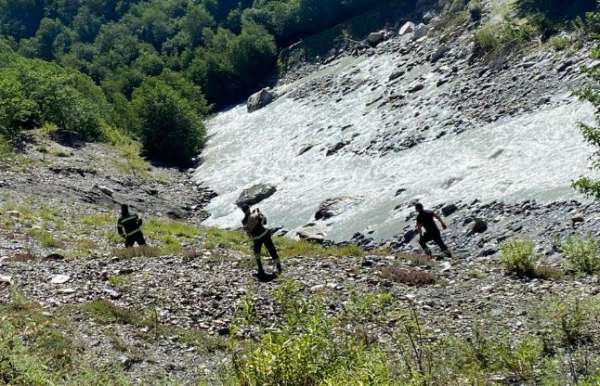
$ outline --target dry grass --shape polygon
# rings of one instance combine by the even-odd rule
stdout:
[[[392,266],[383,268],[381,272],[381,277],[392,281],[409,285],[413,286],[417,286],[428,285],[435,283],[435,278],[433,274],[429,272],[424,271],[415,269],[409,269]]]

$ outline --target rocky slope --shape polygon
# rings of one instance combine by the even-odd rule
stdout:
[[[535,45],[516,55],[505,53],[494,60],[476,55],[472,36],[479,26],[467,20],[450,27],[447,19],[427,17],[426,24],[399,32],[403,21],[395,28],[382,32],[376,44],[356,44],[316,65],[306,67],[284,79],[272,91],[278,99],[250,114],[243,105],[218,115],[209,122],[212,136],[194,179],[205,183],[220,194],[207,208],[211,215],[206,224],[231,227],[238,223],[239,215],[232,204],[244,189],[263,184],[274,186],[278,191],[260,204],[273,222],[289,231],[337,241],[349,240],[357,231],[379,244],[384,241],[400,244],[412,222],[409,203],[415,200],[437,207],[462,202],[462,217],[476,216],[480,206],[484,204],[488,223],[508,214],[494,202],[511,207],[528,207],[534,200],[551,209],[553,216],[568,211],[590,210],[588,218],[595,217],[594,207],[552,204],[575,199],[583,201],[570,187],[571,180],[586,171],[590,151],[577,129],[577,121],[590,122],[594,117],[590,106],[577,100],[570,94],[588,82],[580,69],[595,62],[589,58],[589,47],[557,51],[545,46]],[[336,216],[314,219],[320,206],[337,202]],[[461,236],[465,228],[459,225],[451,235],[459,249],[466,241]],[[568,215],[561,222],[571,223]],[[468,205],[477,200],[479,205]]]

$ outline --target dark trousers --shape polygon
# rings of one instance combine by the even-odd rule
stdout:
[[[254,241],[253,247],[255,256],[259,258],[263,245],[264,245],[272,258],[274,260],[278,261],[279,257],[276,249],[273,242],[270,233],[261,238]]]
[[[280,263],[278,254],[271,237],[270,232],[264,236],[260,238],[253,241],[254,243],[253,248],[256,259],[258,271],[258,275],[265,275],[263,268],[262,261],[260,255],[263,245],[264,245],[272,258],[279,273],[283,271]]]
[[[126,248],[128,248],[133,247],[136,242],[137,242],[139,246],[145,246],[146,244],[144,237],[142,232],[138,232],[134,234],[127,237],[126,236],[125,244]]]
[[[422,235],[419,241],[419,244],[428,255],[431,255],[431,251],[427,245],[428,242],[432,241],[440,247],[443,252],[448,252],[448,248],[443,241],[440,233],[438,232],[432,233],[434,232],[427,232]]]

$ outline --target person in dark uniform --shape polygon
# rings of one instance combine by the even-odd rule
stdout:
[[[448,229],[445,223],[439,215],[429,210],[425,210],[421,203],[415,203],[415,208],[418,214],[416,219],[418,232],[420,236],[419,243],[420,245],[428,256],[432,256],[432,253],[427,244],[430,240],[437,244],[447,257],[451,257],[451,253],[448,249],[443,240],[439,229],[435,221],[436,218],[441,224],[443,229]],[[425,231],[423,234],[423,228]]]
[[[260,255],[263,245],[264,245],[272,258],[279,274],[282,272],[282,268],[278,254],[271,237],[271,230],[265,227],[267,223],[267,219],[258,208],[251,210],[250,205],[242,204],[239,208],[245,213],[242,222],[244,229],[253,242],[253,249],[257,264],[258,270],[257,276],[260,278],[264,278],[267,276],[263,268],[262,261]]]
[[[125,239],[125,246],[128,248],[132,247],[137,242],[139,246],[144,246],[146,243],[141,229],[142,221],[137,214],[130,214],[128,205],[124,204],[121,207],[121,215],[117,223],[117,228],[119,235]]]

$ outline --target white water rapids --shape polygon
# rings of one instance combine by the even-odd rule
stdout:
[[[363,156],[343,150],[327,158],[323,149],[357,134],[351,146],[363,147],[384,130],[377,110],[365,115],[365,104],[382,92],[366,84],[335,103],[323,100],[321,104],[310,101],[297,102],[284,95],[269,106],[249,115],[244,104],[217,115],[208,122],[210,138],[202,155],[204,162],[195,173],[195,178],[220,194],[207,208],[211,215],[205,224],[223,227],[238,227],[242,215],[234,204],[242,190],[258,183],[274,184],[278,189],[274,195],[260,204],[261,209],[269,216],[271,226],[282,226],[291,230],[311,222],[320,203],[329,198],[344,196],[356,197],[363,200],[339,216],[328,220],[328,238],[335,240],[349,239],[355,232],[373,232],[376,238],[387,239],[399,233],[409,209],[393,210],[398,205],[418,198],[428,206],[461,200],[467,203],[475,199],[513,201],[532,199],[543,201],[578,198],[570,187],[570,181],[587,171],[591,149],[584,143],[576,122],[593,120],[593,108],[566,95],[553,96],[553,101],[561,101],[532,113],[527,113],[469,130],[459,135],[448,135],[438,140],[425,142],[407,150],[382,156]],[[386,80],[393,69],[391,57],[383,55],[373,58],[347,59],[314,74],[310,78],[332,73],[339,74],[361,71],[356,77],[377,76]],[[423,106],[422,114],[450,115],[443,106]],[[308,79],[302,79],[285,87],[291,91]],[[300,156],[298,151],[307,145],[314,145],[313,149]],[[402,111],[398,119],[413,116],[413,112]],[[347,124],[354,124],[351,130],[339,130]],[[396,192],[402,188],[407,190],[396,198]]]

